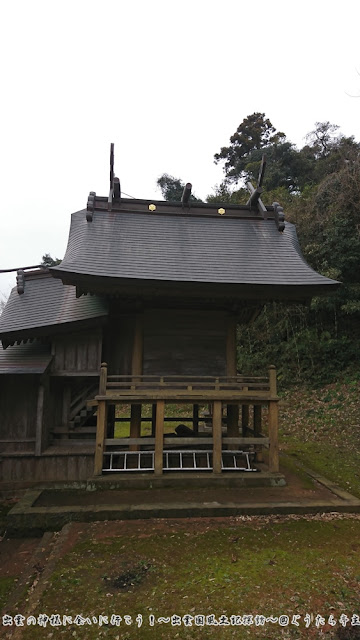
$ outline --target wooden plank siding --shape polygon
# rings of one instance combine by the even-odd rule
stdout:
[[[34,451],[36,434],[37,414],[38,392],[40,376],[36,375],[29,376],[27,375],[18,376],[14,375],[4,376],[1,381],[0,398],[0,447],[2,451]]]
[[[102,337],[100,329],[94,331],[76,332],[69,335],[61,336],[57,336],[53,341],[53,351],[54,357],[52,367],[52,374],[58,374],[63,372],[68,374],[75,373],[83,374],[87,372],[91,372],[98,373],[101,361]]]
[[[122,315],[124,316],[116,315],[112,316],[104,333],[103,346],[103,359],[108,363],[108,370],[111,374],[120,375],[131,374],[132,370],[133,345],[134,341],[136,319],[135,314]]]
[[[173,310],[152,310],[144,313],[143,374],[166,375],[226,375],[227,339],[227,313],[219,311],[205,311],[191,310],[187,311]]]

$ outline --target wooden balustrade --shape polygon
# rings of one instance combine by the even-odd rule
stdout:
[[[222,446],[243,445],[256,445],[259,462],[262,458],[262,447],[269,446],[269,471],[279,472],[278,435],[278,403],[275,366],[269,367],[269,377],[255,377],[238,375],[213,377],[209,376],[188,376],[122,375],[108,375],[106,362],[101,364],[99,392],[95,399],[98,405],[97,420],[97,434],[95,460],[95,475],[100,475],[102,471],[104,447],[109,446],[128,446],[130,451],[136,451],[143,445],[154,446],[155,454],[155,475],[162,474],[162,458],[164,446],[180,445],[193,446],[208,444],[213,447],[213,473],[221,473],[221,460]],[[210,404],[212,408],[212,422],[213,428],[211,437],[194,437],[184,438],[164,436],[165,402],[196,404]],[[125,403],[132,402],[132,413],[130,438],[106,438],[107,406],[117,402]],[[140,438],[141,402],[153,404],[153,438]],[[269,437],[265,439],[260,432],[261,424],[261,404],[267,404],[269,411]],[[230,409],[228,435],[223,438],[222,431],[222,404],[236,408]],[[254,437],[248,437],[249,425],[249,405],[254,405]],[[242,406],[242,437],[239,437],[235,422],[239,406]]]

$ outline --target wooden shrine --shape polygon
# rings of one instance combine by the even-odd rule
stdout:
[[[215,478],[227,473],[246,475],[264,471],[266,460],[270,474],[278,474],[278,401],[275,369],[272,365],[262,378],[242,376],[236,364],[236,331],[253,320],[268,300],[307,302],[312,296],[328,294],[339,284],[313,271],[304,261],[293,225],[285,222],[283,211],[278,202],[266,207],[261,199],[264,162],[256,189],[249,184],[250,198],[246,205],[212,204],[190,201],[191,185],[187,184],[180,202],[123,198],[119,181],[114,174],[112,145],[110,160],[110,188],[108,198],[90,193],[86,209],[72,214],[68,244],[63,261],[53,268],[18,268],[17,283],[0,318],[0,470],[1,483],[52,481],[79,482],[98,475],[164,475],[190,472],[209,473]],[[173,406],[186,407],[187,415],[174,416]]]

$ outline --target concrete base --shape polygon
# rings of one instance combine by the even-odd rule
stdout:
[[[186,489],[197,488],[208,488],[265,487],[286,486],[286,480],[284,474],[280,473],[270,473],[264,465],[258,465],[260,471],[248,472],[226,472],[219,474],[210,473],[203,472],[199,473],[193,472],[177,472],[165,473],[160,476],[156,476],[153,474],[124,474],[114,473],[88,479],[86,486],[87,490],[129,489],[182,488]]]
[[[25,490],[33,488],[74,489],[93,491],[115,489],[120,490],[127,489],[182,488],[187,489],[198,488],[265,487],[279,487],[287,485],[284,473],[270,473],[267,466],[263,464],[257,464],[257,471],[241,472],[225,472],[217,475],[211,472],[171,472],[156,476],[152,473],[110,473],[99,476],[87,476],[87,479],[59,479],[39,481],[40,480],[26,481],[0,482],[0,495],[6,496],[11,494],[18,495]]]
[[[200,476],[203,483],[211,482],[205,487],[200,488],[198,475],[183,474],[179,477],[170,476],[164,481],[172,483],[169,488],[159,482],[164,478],[157,478],[159,484],[157,488],[148,484],[135,488],[131,482],[138,482],[140,477],[129,479],[130,486],[125,487],[122,479],[120,491],[118,485],[120,481],[108,477],[92,479],[78,491],[68,491],[42,488],[27,491],[25,495],[8,515],[7,527],[12,536],[39,535],[47,530],[59,530],[69,521],[87,522],[96,521],[159,518],[216,517],[247,515],[294,514],[333,512],[360,512],[360,500],[338,487],[330,481],[309,470],[304,470],[314,480],[318,489],[310,492],[311,498],[292,500],[290,487],[264,488],[251,488],[236,484],[241,478],[224,478],[235,485],[219,487],[217,477],[215,486],[213,474],[209,477]],[[140,491],[145,488],[151,488],[155,491]],[[190,478],[193,482],[193,489],[189,485]],[[144,482],[150,482],[148,477]],[[255,474],[252,478],[259,477]]]

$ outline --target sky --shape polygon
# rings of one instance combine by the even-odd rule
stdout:
[[[356,0],[302,0],[301,4],[284,0],[263,1],[159,0],[45,0],[1,1],[0,8],[2,31],[0,42],[1,117],[0,122],[0,270],[38,264],[45,252],[62,259],[66,248],[71,213],[86,207],[89,190],[107,197],[109,189],[109,143],[115,142],[115,174],[120,178],[122,192],[137,198],[162,199],[155,182],[165,172],[193,184],[193,193],[203,199],[223,180],[222,166],[214,164],[213,157],[228,140],[245,117],[259,110],[298,147],[305,145],[305,135],[314,129],[315,122],[329,121],[339,126],[342,133],[360,141],[360,96],[360,78],[360,47],[359,43],[360,3]],[[15,282],[14,274],[0,274],[0,298],[6,298]]]

